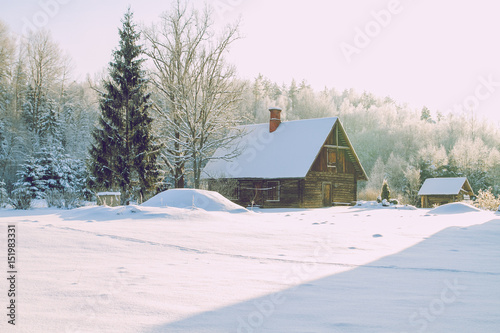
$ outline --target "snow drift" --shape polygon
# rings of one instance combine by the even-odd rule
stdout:
[[[160,193],[143,203],[142,206],[151,207],[175,207],[177,208],[202,209],[206,211],[222,211],[234,213],[248,212],[248,210],[243,207],[236,204],[227,199],[219,193],[211,191],[194,189],[172,189]]]
[[[445,214],[458,214],[472,212],[477,212],[481,210],[477,208],[467,204],[461,202],[457,202],[455,203],[451,203],[440,206],[429,211],[428,214],[434,214],[438,215]]]

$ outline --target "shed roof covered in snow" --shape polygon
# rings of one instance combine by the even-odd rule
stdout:
[[[281,178],[304,178],[307,174],[336,123],[343,130],[337,117],[323,118],[282,122],[274,132],[269,132],[269,123],[240,126],[243,135],[233,141],[231,147],[218,149],[214,155],[214,159],[210,160],[204,169],[202,178],[262,178],[266,179]],[[366,179],[366,174],[361,165],[358,158],[344,132],[347,143],[350,148],[349,153],[353,160],[358,174],[358,179]],[[240,153],[237,157],[228,161],[216,157],[225,156],[236,148]]]
[[[453,177],[451,178],[432,178],[426,179],[419,192],[418,195],[459,195],[461,192],[474,194],[466,177]]]

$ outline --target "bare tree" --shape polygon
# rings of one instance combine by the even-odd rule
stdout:
[[[10,78],[13,61],[14,53],[14,44],[11,37],[9,36],[9,32],[6,26],[0,20],[0,82],[4,82]]]
[[[64,70],[66,62],[63,57],[59,46],[52,41],[49,31],[40,30],[29,34],[26,47],[26,59],[28,82],[31,100],[29,113],[32,130],[39,135],[41,131],[41,120],[44,101],[50,93],[55,95],[53,96],[58,96],[59,87],[58,83],[65,80],[66,71]]]
[[[199,189],[202,167],[212,156],[215,149],[227,145],[238,133],[233,130],[238,123],[235,112],[241,98],[244,86],[235,79],[235,69],[225,62],[224,55],[232,43],[238,39],[238,24],[230,25],[218,36],[213,32],[212,11],[207,7],[201,13],[178,0],[169,12],[163,14],[159,23],[146,30],[144,34],[148,44],[146,52],[155,67],[151,76],[158,91],[159,101],[156,105],[156,109],[162,120],[164,145],[163,160],[170,170],[175,180],[175,187],[184,187],[188,167],[192,167],[194,186]],[[231,154],[217,158],[231,158]]]

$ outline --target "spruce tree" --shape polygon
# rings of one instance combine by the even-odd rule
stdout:
[[[50,99],[47,99],[43,106],[43,108],[40,119],[40,124],[41,134],[44,138],[47,143],[57,144],[61,142],[61,121],[57,113],[57,106],[54,100]]]
[[[109,73],[110,79],[103,82],[105,92],[102,93],[99,104],[101,112],[99,127],[93,131],[94,143],[90,149],[90,162],[89,169],[91,176],[91,187],[96,190],[120,190],[122,204],[128,204],[134,192],[142,198],[155,187],[159,173],[156,161],[158,153],[158,148],[151,133],[151,125],[152,119],[149,115],[150,101],[150,95],[147,91],[145,75],[141,67],[144,60],[140,58],[142,51],[142,46],[137,44],[141,34],[136,31],[136,26],[132,22],[132,14],[129,8],[122,21],[123,25],[119,32],[120,37],[119,48],[113,52],[114,61],[110,63]]]

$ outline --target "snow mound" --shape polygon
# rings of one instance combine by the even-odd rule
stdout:
[[[387,207],[394,208],[392,209],[407,210],[417,210],[416,206],[409,205],[396,204],[398,205],[391,204],[387,205],[389,206],[384,206],[383,203],[378,203],[375,201],[362,201],[362,200],[357,202],[355,206],[351,207],[351,208],[355,209],[356,208],[362,208],[369,209],[382,208],[387,209]]]
[[[119,206],[115,207],[103,206],[94,206],[82,207],[66,211],[61,211],[60,215],[64,218],[70,220],[80,220],[89,222],[100,221],[108,221],[127,218],[146,218],[150,215],[153,215],[146,208],[142,208],[136,205],[130,205],[126,206]],[[169,214],[163,214],[163,216],[167,216]]]
[[[170,207],[196,209],[194,208],[202,209],[206,211],[222,211],[234,213],[247,212],[249,211],[243,207],[236,204],[227,199],[219,193],[212,191],[193,189],[172,189],[160,193],[143,203],[142,206],[151,207]]]
[[[416,210],[418,209],[414,206],[410,205],[399,205],[395,206],[396,209],[403,210]]]
[[[428,214],[434,214],[438,215],[445,214],[457,214],[480,211],[481,210],[468,204],[463,203],[459,202],[455,202],[457,203],[452,203],[443,205],[433,209],[428,212]]]

